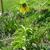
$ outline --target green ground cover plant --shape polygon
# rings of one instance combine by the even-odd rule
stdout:
[[[0,15],[0,50],[50,50],[50,0],[3,0],[4,13],[3,13],[1,17]],[[24,4],[24,8],[22,7],[24,11],[23,11],[21,12],[20,13],[21,6],[23,6]],[[28,10],[27,7],[28,4],[29,11],[25,11],[26,10]]]

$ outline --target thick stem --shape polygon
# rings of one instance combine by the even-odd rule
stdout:
[[[3,4],[3,0],[1,0],[1,5],[2,13],[2,15],[4,11]]]

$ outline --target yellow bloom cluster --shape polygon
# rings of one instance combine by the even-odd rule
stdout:
[[[24,3],[24,5],[23,3],[19,9],[20,13],[24,14],[30,11],[29,7]]]

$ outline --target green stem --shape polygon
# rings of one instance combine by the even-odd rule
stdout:
[[[1,0],[1,5],[2,13],[2,15],[4,11],[3,4],[3,0]]]

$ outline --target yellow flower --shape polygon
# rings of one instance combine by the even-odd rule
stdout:
[[[29,12],[29,8],[25,3],[21,5],[20,10],[19,8],[20,13],[24,14],[28,12]]]

